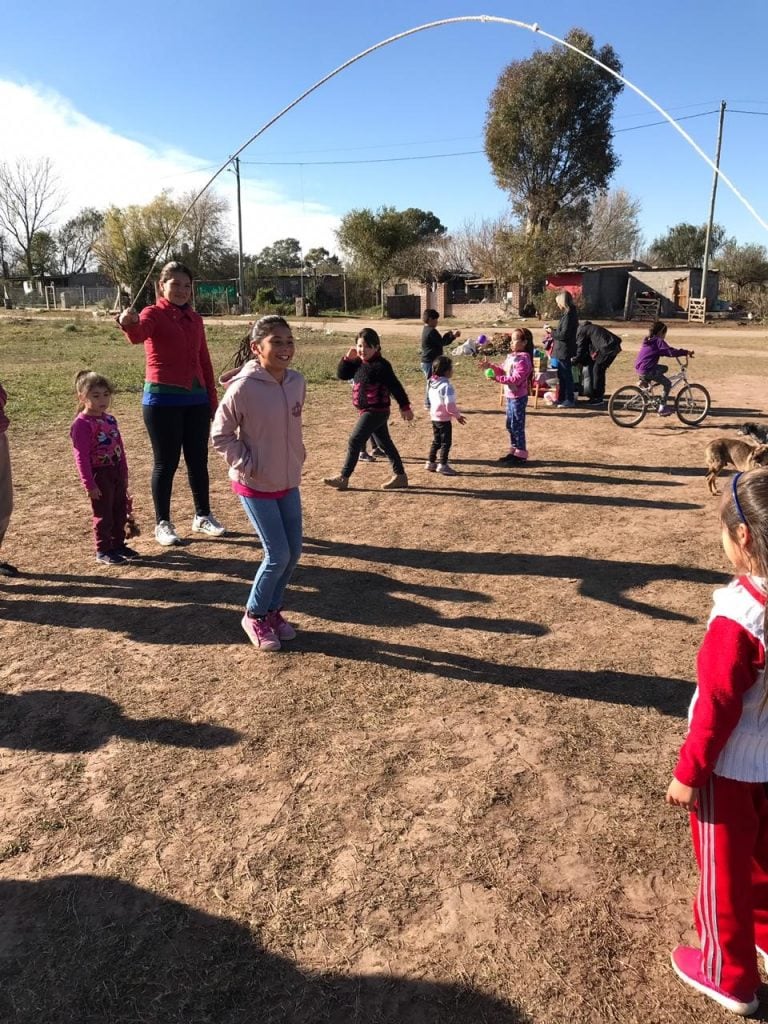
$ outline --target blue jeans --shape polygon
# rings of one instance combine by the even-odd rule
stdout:
[[[507,398],[507,412],[506,425],[510,438],[511,449],[527,450],[525,432],[526,409],[528,401],[528,395],[517,398]]]
[[[281,498],[253,498],[241,496],[241,502],[250,521],[261,540],[264,550],[263,558],[255,577],[246,606],[248,612],[254,616],[263,616],[282,607],[283,595],[301,555],[302,543],[302,511],[299,488],[294,488]]]
[[[558,359],[557,371],[559,387],[559,393],[558,398],[559,402],[575,402],[575,397],[571,358],[566,359]]]

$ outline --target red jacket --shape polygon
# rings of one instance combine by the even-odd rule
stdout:
[[[211,417],[217,409],[218,401],[212,366],[207,346],[202,317],[189,307],[179,307],[164,298],[159,298],[155,305],[145,307],[140,314],[140,322],[133,326],[120,326],[132,344],[144,343],[146,358],[146,380],[153,383],[163,384],[191,389],[195,378],[205,387],[209,397]]]

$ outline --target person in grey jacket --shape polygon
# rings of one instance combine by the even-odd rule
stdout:
[[[576,353],[577,346],[576,337],[579,323],[578,314],[572,295],[569,291],[563,290],[556,295],[556,302],[562,313],[561,319],[552,333],[553,341],[552,354],[558,361],[557,369],[559,388],[559,400],[556,404],[560,408],[575,408],[575,397],[572,370],[572,361]]]

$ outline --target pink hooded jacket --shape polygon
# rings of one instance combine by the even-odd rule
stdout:
[[[229,467],[229,478],[260,493],[280,492],[299,486],[306,453],[302,439],[302,413],[306,392],[304,376],[288,368],[281,384],[255,360],[250,360],[240,370],[227,372],[219,381],[227,387],[213,421],[211,435],[213,448],[224,457]]]

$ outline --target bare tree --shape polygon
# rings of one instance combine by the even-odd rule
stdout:
[[[93,245],[103,229],[104,214],[93,208],[85,208],[62,226],[56,235],[61,271],[66,274],[83,272],[92,258]]]
[[[51,160],[46,157],[34,161],[23,158],[17,159],[13,164],[5,162],[0,163],[0,225],[16,242],[29,275],[33,277],[33,240],[36,233],[44,229],[50,222],[62,205],[63,198],[59,192]]]

